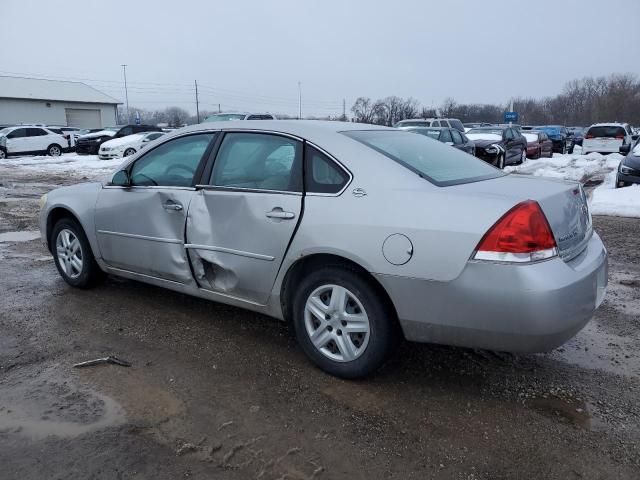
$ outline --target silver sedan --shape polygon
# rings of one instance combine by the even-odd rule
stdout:
[[[427,137],[393,129],[352,123],[299,121],[212,122],[186,128],[156,139],[144,150],[131,156],[108,181],[58,188],[42,199],[40,227],[62,279],[74,287],[88,288],[110,274],[241,307],[293,322],[301,348],[320,368],[348,379],[366,375],[381,365],[398,339],[518,352],[546,351],[563,343],[586,325],[603,298],[607,282],[607,253],[592,224],[584,192],[579,184],[509,175],[473,157]]]

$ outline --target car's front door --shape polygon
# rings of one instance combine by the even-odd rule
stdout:
[[[184,246],[184,233],[187,214],[194,191],[194,178],[204,162],[204,157],[216,134],[212,133],[198,133],[172,139],[147,152],[127,168],[130,184],[125,186],[107,185],[101,190],[96,205],[95,222],[96,234],[102,259],[111,267],[180,283],[187,283],[193,280]]]
[[[512,129],[509,128],[504,131],[505,151],[505,165],[515,162],[519,155],[518,144],[515,139]]]
[[[301,214],[302,200],[302,141],[288,136],[253,132],[229,132],[223,137],[210,174],[205,173],[204,186],[195,194],[190,207],[186,233],[187,247],[197,281],[201,288],[259,304],[265,304]]]
[[[27,129],[25,128],[17,128],[9,133],[7,136],[6,147],[9,154],[25,152],[31,151],[28,144]]]

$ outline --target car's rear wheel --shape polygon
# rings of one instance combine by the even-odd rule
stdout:
[[[5,159],[7,156],[6,151],[4,149],[0,148],[0,160],[3,159]]]
[[[89,288],[96,285],[105,277],[105,273],[100,269],[92,253],[91,248],[82,228],[74,219],[64,218],[56,223],[53,229],[50,242],[56,267],[61,276],[69,285],[79,288]]]
[[[293,318],[297,339],[307,356],[319,367],[330,374],[345,378],[358,378],[366,376],[379,368],[390,352],[397,338],[397,325],[393,312],[386,303],[380,293],[374,286],[355,271],[339,267],[327,267],[313,272],[302,281],[293,302]]]
[[[522,164],[526,162],[527,158],[526,149],[523,149],[521,155],[520,163]]]
[[[132,155],[136,153],[136,150],[132,148],[129,148],[125,150],[123,155],[126,157]]]
[[[62,149],[59,145],[55,144],[53,144],[49,146],[47,150],[47,154],[50,156],[60,156],[62,153]]]

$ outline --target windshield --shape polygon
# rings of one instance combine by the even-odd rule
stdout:
[[[468,154],[427,137],[426,135],[417,135],[410,132],[384,130],[380,131],[369,130],[365,131],[348,131],[342,133],[408,168],[437,186],[446,186],[472,182],[503,176],[503,172]]]
[[[550,136],[557,136],[561,134],[561,127],[553,126],[540,126],[535,128],[538,130],[542,131],[546,133]]]
[[[440,130],[435,129],[421,128],[414,128],[409,130],[409,131],[413,133],[417,133],[428,136],[435,139],[438,139],[440,135]]]
[[[226,121],[233,120],[242,120],[244,119],[246,115],[244,114],[216,114],[218,115],[213,115],[205,119],[205,122]]]
[[[5,128],[0,130],[0,135],[4,135],[8,134],[11,130],[11,127],[7,128]]]
[[[590,127],[587,133],[587,137],[596,138],[614,138],[619,137],[621,138],[625,136],[625,129],[619,126],[612,125],[610,126],[600,126]]]

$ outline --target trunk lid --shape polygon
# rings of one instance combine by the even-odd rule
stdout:
[[[559,255],[563,260],[568,261],[578,255],[586,246],[593,233],[591,218],[585,193],[582,187],[579,183],[553,179],[529,177],[511,174],[503,177],[456,186],[447,189],[460,189],[461,193],[509,199],[512,207],[525,200],[536,200],[541,207],[552,229],[558,248]]]

